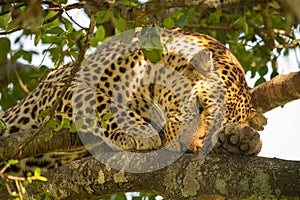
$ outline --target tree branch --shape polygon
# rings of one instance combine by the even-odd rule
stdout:
[[[200,0],[191,0],[187,1],[179,0],[164,0],[160,1],[148,2],[140,6],[133,7],[125,5],[121,3],[118,4],[121,9],[121,16],[125,19],[133,20],[134,19],[151,14],[153,14],[166,9],[181,7],[190,8],[199,8],[213,10],[230,8],[242,6],[248,6],[257,5],[257,1],[255,0],[230,0],[224,1],[204,0],[206,1]],[[258,3],[262,3],[271,2],[271,0],[262,0]]]
[[[47,153],[49,152],[68,151],[74,150],[82,147],[82,143],[77,133],[70,133],[67,129],[63,129],[58,132],[53,132],[52,138],[48,141],[44,141],[42,138],[43,135],[49,133],[50,130],[46,127],[42,132],[27,145],[26,145],[21,153],[16,153],[20,150],[15,147],[20,147],[27,140],[32,137],[34,130],[21,131],[15,134],[4,137],[0,137],[0,162],[10,159],[22,159],[30,157],[36,155]]]
[[[0,0],[0,5],[7,4],[18,3],[23,2],[27,2],[30,0]]]
[[[90,199],[93,197],[101,196],[114,193],[136,191],[145,191],[158,193],[167,199],[177,200],[198,198],[205,195],[216,194],[232,198],[243,198],[251,196],[257,197],[263,195],[278,197],[288,196],[289,197],[297,197],[300,193],[300,178],[295,174],[299,174],[300,162],[286,161],[282,160],[257,157],[246,157],[219,155],[211,155],[203,159],[198,158],[194,155],[187,153],[170,165],[160,170],[144,173],[133,174],[113,169],[91,157],[80,160],[64,166],[56,170],[48,171],[45,175],[49,181],[40,184],[42,191],[56,199]],[[134,166],[137,163],[130,163],[135,167],[143,167],[141,166]],[[114,155],[107,155],[113,159]],[[122,167],[125,164],[120,163]],[[149,160],[144,161],[149,163]]]
[[[187,24],[183,26],[186,28],[195,28],[199,29],[214,30],[226,31],[231,30],[239,30],[239,28],[232,26],[205,26],[198,24]]]
[[[262,4],[262,9],[261,11],[264,24],[265,33],[267,36],[267,40],[263,42],[265,42],[267,47],[271,50],[273,50],[275,45],[275,39],[274,32],[271,21],[269,15],[268,10],[268,6],[265,2],[265,4]]]
[[[15,73],[14,70],[15,67],[15,70],[20,71],[27,73],[31,72],[32,71],[38,71],[39,69],[40,68],[31,65],[27,65],[19,62],[16,62],[12,63],[11,60],[7,60],[0,64],[0,88],[4,87],[5,86],[12,81],[12,75]],[[15,66],[12,65],[14,64]]]
[[[253,106],[260,112],[264,113],[271,110],[276,107],[280,106],[297,99],[300,99],[300,72],[295,72],[285,75],[279,75],[271,80],[260,85],[252,89],[251,92]]]

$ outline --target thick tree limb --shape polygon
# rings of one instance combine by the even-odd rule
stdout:
[[[300,193],[299,162],[287,161],[282,160],[257,157],[241,157],[221,155],[211,155],[203,159],[198,158],[194,155],[186,154],[170,165],[160,170],[146,173],[134,174],[112,169],[93,158],[83,159],[64,166],[54,171],[49,171],[45,175],[49,181],[40,184],[43,191],[56,199],[91,199],[92,197],[101,196],[113,193],[135,191],[146,191],[158,193],[167,199],[177,200],[198,198],[206,195],[215,194],[238,199],[251,196],[255,198],[259,196],[266,195],[276,197],[288,196],[289,197],[298,197]],[[129,163],[136,167],[142,166],[136,166],[136,163]],[[112,159],[114,155],[109,155]],[[146,163],[150,160],[144,160]]]
[[[20,153],[20,148],[15,147],[21,147],[28,138],[32,137],[34,130],[21,131],[15,134],[11,135],[7,137],[0,137],[0,162],[4,161],[8,159],[21,159],[30,157],[34,155],[45,154],[43,153],[59,151],[73,150],[77,149],[83,145],[77,133],[70,133],[67,129],[63,129],[58,132],[53,132],[53,136],[49,141],[45,141],[42,139],[43,134],[49,134],[50,129],[46,128],[38,136],[27,145],[24,148]]]
[[[251,92],[253,106],[260,112],[264,113],[271,110],[276,107],[280,106],[297,99],[300,99],[300,72],[295,72],[285,75],[279,75],[271,80],[260,85],[252,89]]]

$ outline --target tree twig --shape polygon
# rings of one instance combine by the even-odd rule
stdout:
[[[16,65],[13,59],[11,59],[11,63],[13,67],[13,70],[17,78],[19,84],[23,91],[28,94],[30,92],[27,87],[23,82],[21,77],[20,76],[16,67]]]

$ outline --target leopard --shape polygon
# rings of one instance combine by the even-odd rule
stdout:
[[[93,53],[86,56],[87,64],[80,66],[65,93],[61,93],[74,68],[74,62],[64,65],[50,72],[47,76],[28,96],[13,107],[1,113],[0,118],[4,126],[0,133],[0,137],[5,137],[26,130],[36,130],[46,121],[50,119],[49,115],[43,116],[43,112],[50,109],[58,100],[58,105],[55,109],[54,116],[55,120],[60,121],[67,118],[72,124],[76,124],[77,132],[83,136],[92,135],[98,140],[96,146],[101,143],[113,150],[138,151],[149,151],[166,147],[171,151],[190,151],[197,153],[204,151],[246,155],[256,155],[260,152],[262,144],[258,131],[262,130],[267,120],[252,106],[249,88],[245,79],[244,70],[238,60],[226,46],[212,37],[204,34],[187,32],[179,28],[166,29],[156,27],[149,29],[144,27],[131,30],[104,43]],[[15,172],[31,170],[33,166],[47,170],[86,156],[90,147],[83,147],[77,151],[51,152],[23,159],[19,166],[12,170]]]

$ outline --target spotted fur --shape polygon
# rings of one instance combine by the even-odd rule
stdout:
[[[139,151],[159,149],[166,146],[173,151],[181,151],[187,148],[195,152],[201,150],[205,138],[210,131],[214,134],[217,128],[231,123],[246,124],[254,115],[255,111],[252,107],[249,92],[242,67],[234,55],[222,44],[213,38],[203,34],[185,32],[179,29],[167,30],[157,28],[163,49],[161,61],[155,63],[151,62],[144,54],[140,47],[141,43],[138,39],[141,29],[136,29],[135,34],[130,42],[126,42],[122,36],[117,36],[112,40],[104,44],[94,53],[87,57],[88,66],[81,66],[71,85],[64,95],[55,112],[56,120],[68,119],[73,123],[79,120],[83,120],[83,125],[77,128],[80,134],[93,134],[112,149],[135,150]],[[22,129],[37,129],[42,122],[49,117],[39,117],[43,111],[50,108],[61,94],[61,90],[69,76],[72,68],[71,63],[51,72],[43,82],[22,101],[12,108],[0,114],[0,118],[5,122],[5,129],[0,133],[2,137],[16,133]],[[250,148],[246,150],[234,151],[234,153],[251,154],[258,154],[261,144],[257,136]],[[224,135],[218,142],[230,153],[230,148],[227,140]],[[65,155],[55,157],[70,161],[85,155],[84,150],[75,155],[71,158],[65,159]],[[199,59],[211,54],[213,63],[199,63]],[[50,160],[51,166],[41,166],[45,168],[51,168],[56,162],[48,155],[38,157]],[[106,126],[101,126],[101,119],[109,114],[114,116],[104,122]],[[24,161],[23,167],[33,162],[30,158]],[[212,68],[207,71],[204,65],[208,65]],[[233,146],[240,146],[239,142],[235,142]],[[217,119],[222,119],[220,124],[216,123]],[[216,137],[210,134],[209,138]],[[34,163],[39,166],[38,162]]]

